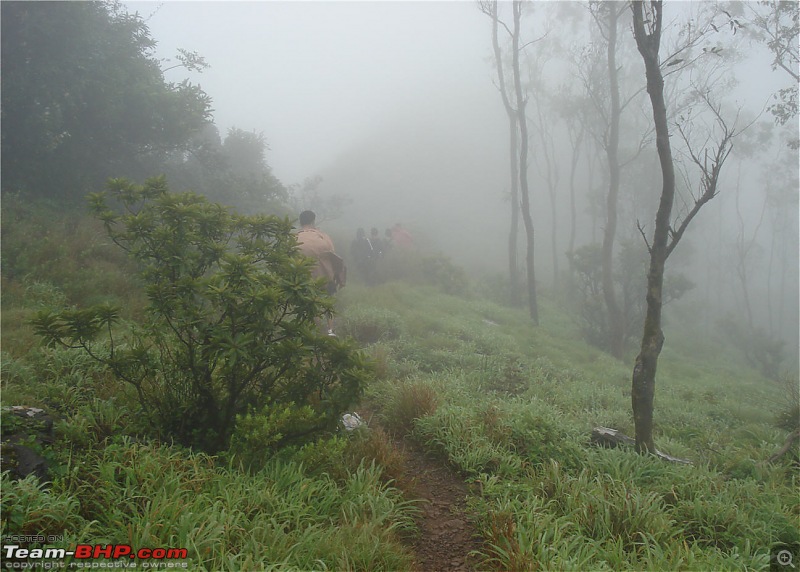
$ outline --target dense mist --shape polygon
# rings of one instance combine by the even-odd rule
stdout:
[[[507,272],[510,195],[508,124],[500,94],[492,47],[490,18],[473,2],[260,2],[250,3],[180,2],[157,4],[130,2],[125,6],[141,13],[166,59],[179,48],[195,50],[207,60],[210,69],[191,77],[212,97],[216,124],[221,133],[232,127],[263,133],[269,148],[266,158],[276,177],[296,192],[314,177],[322,225],[347,242],[359,227],[385,229],[399,221],[412,230],[423,249],[443,253],[475,275]],[[708,3],[666,3],[663,57],[679,192],[673,213],[677,224],[691,209],[700,179],[691,152],[701,159],[714,142],[713,108],[695,94],[706,93],[725,120],[739,132],[720,175],[717,196],[699,212],[666,269],[686,276],[692,286],[675,303],[676,316],[684,316],[709,334],[727,319],[780,339],[796,357],[798,313],[797,151],[786,143],[797,139],[797,117],[779,125],[770,109],[780,90],[797,84],[774,60],[751,20],[756,16],[747,4],[733,3],[714,15]],[[577,2],[532,2],[522,18],[522,71],[528,102],[531,214],[535,228],[537,280],[545,291],[560,290],[575,273],[569,262],[569,249],[602,242],[606,225],[607,159],[602,149],[609,92],[603,81],[604,35],[589,7]],[[628,11],[620,15],[616,54],[623,111],[620,122],[620,178],[615,258],[623,247],[643,250],[646,233],[651,232],[660,190],[660,173],[641,59],[636,51]],[[687,48],[691,35],[711,20],[716,30]],[[499,42],[509,60],[509,30],[501,28]],[[510,27],[510,4],[500,4],[499,18]],[[678,137],[677,124],[685,126],[686,144]],[[325,212],[326,199],[342,207]],[[581,123],[585,129],[577,146],[574,139]],[[184,78],[186,69],[166,72]],[[521,229],[518,252],[524,257]]]

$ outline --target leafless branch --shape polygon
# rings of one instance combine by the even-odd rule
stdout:
[[[719,106],[712,103],[707,94],[702,94],[703,99],[714,114],[717,124],[722,131],[720,139],[715,149],[711,150],[706,146],[710,138],[703,143],[701,152],[697,152],[690,141],[687,131],[680,125],[676,126],[686,146],[688,154],[692,161],[700,170],[699,194],[695,199],[694,205],[675,230],[671,231],[671,239],[667,247],[667,256],[669,256],[679,242],[692,220],[703,206],[718,194],[718,187],[719,175],[722,167],[732,150],[732,139],[740,133],[734,128],[729,126],[721,115]]]
[[[636,225],[639,232],[642,237],[647,249],[649,253],[653,253],[652,252],[651,246],[648,240],[644,229],[639,220],[637,219]]]

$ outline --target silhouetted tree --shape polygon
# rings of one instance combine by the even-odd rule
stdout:
[[[534,324],[538,325],[539,321],[536,288],[534,255],[535,239],[535,231],[531,214],[529,186],[527,173],[528,167],[528,130],[525,112],[527,98],[523,95],[523,91],[519,60],[521,49],[520,43],[521,29],[522,0],[514,0],[512,7],[514,23],[512,37],[512,63],[517,119],[520,135],[519,161],[518,165],[519,169],[521,213],[526,234],[526,261],[529,313]]]
[[[675,194],[676,182],[664,88],[664,82],[659,55],[663,20],[663,4],[661,0],[637,0],[632,2],[634,38],[645,65],[648,93],[651,102],[656,134],[656,143],[662,175],[662,187],[652,239],[647,241],[644,230],[640,228],[649,250],[650,260],[647,282],[647,308],[640,351],[636,359],[633,371],[631,396],[635,427],[636,449],[641,452],[656,453],[653,435],[653,404],[657,363],[664,341],[661,318],[665,263],[699,210],[717,194],[717,184],[721,169],[730,152],[735,131],[727,126],[720,113],[719,107],[713,105],[705,93],[700,96],[711,110],[720,133],[718,143],[710,152],[707,148],[701,153],[694,152],[689,144],[689,134],[678,125],[678,131],[689,149],[689,156],[700,172],[700,191],[688,213],[680,222],[673,222],[671,217]]]
[[[185,148],[192,134],[201,129],[210,113],[210,99],[198,87],[186,82],[175,84],[164,81],[159,61],[153,55],[155,44],[140,16],[125,13],[118,4],[102,2],[12,2],[0,4],[2,32],[2,189],[55,197],[61,200],[75,199],[100,186],[108,176],[150,174],[161,165],[167,152]],[[203,63],[186,51],[179,65],[198,67]]]
[[[779,125],[783,125],[798,115],[798,84],[800,80],[800,50],[798,46],[798,38],[800,34],[800,3],[795,1],[777,0],[762,0],[757,3],[746,3],[748,11],[748,25],[745,29],[755,38],[766,45],[773,57],[772,66],[773,70],[781,69],[793,80],[791,85],[778,91],[775,95],[776,102],[769,107]],[[795,149],[799,146],[796,137],[791,143]]]
[[[518,252],[519,216],[520,207],[519,198],[519,157],[518,152],[519,132],[516,111],[511,103],[506,84],[503,59],[498,36],[499,21],[498,12],[498,2],[495,0],[491,2],[483,1],[479,5],[483,13],[491,17],[492,21],[492,42],[498,81],[498,86],[509,123],[509,155],[511,219],[508,242],[508,260],[511,304],[515,306],[521,304],[521,296],[519,284]]]

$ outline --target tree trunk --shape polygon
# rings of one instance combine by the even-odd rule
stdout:
[[[621,113],[618,75],[616,62],[617,20],[621,13],[615,3],[607,3],[601,6],[606,9],[608,18],[607,59],[611,106],[608,138],[605,145],[609,171],[609,184],[606,202],[606,225],[604,230],[601,261],[603,294],[608,316],[608,348],[610,353],[619,360],[623,357],[625,332],[622,312],[617,302],[613,277],[613,263],[614,245],[617,226],[617,210],[620,179],[620,167],[618,158],[620,117]]]
[[[675,176],[670,141],[665,100],[663,91],[664,81],[659,65],[659,54],[662,15],[662,1],[650,2],[653,8],[649,34],[645,30],[643,1],[639,0],[632,3],[635,39],[646,68],[647,91],[651,101],[656,134],[656,144],[662,175],[662,188],[650,252],[650,264],[647,279],[648,288],[646,297],[647,307],[640,352],[636,359],[632,379],[632,405],[634,417],[636,446],[637,451],[655,453],[653,433],[653,407],[657,364],[664,340],[661,323],[663,280],[665,264],[667,259],[671,212],[673,207],[675,188]]]
[[[498,2],[496,0],[491,3],[491,8],[484,4],[481,9],[493,19],[492,41],[498,78],[498,86],[509,122],[509,162],[511,186],[511,222],[508,240],[509,293],[512,306],[521,306],[521,297],[518,258],[519,212],[520,208],[519,194],[518,141],[518,132],[516,112],[510,102],[507,92],[501,51],[498,39]]]
[[[578,165],[580,161],[580,151],[583,141],[584,129],[582,124],[580,130],[576,136],[572,138],[573,133],[570,130],[572,149],[573,151],[571,159],[569,183],[570,213],[570,228],[567,253],[572,256],[575,246],[577,220],[576,197],[575,178]],[[569,275],[569,289],[571,293],[574,272],[570,264]]]
[[[510,110],[509,123],[510,164],[511,184],[511,224],[509,232],[508,252],[509,264],[510,298],[512,306],[520,306],[522,302],[521,297],[518,257],[519,215],[520,209],[518,175],[518,132],[513,110]]]
[[[521,199],[521,212],[526,233],[526,268],[527,272],[529,312],[531,318],[535,325],[539,324],[536,290],[534,259],[534,228],[530,210],[530,205],[527,172],[528,138],[527,123],[525,113],[526,102],[523,95],[520,73],[519,52],[520,25],[522,5],[521,0],[513,0],[514,27],[512,41],[513,50],[512,59],[515,91],[517,102],[517,121],[520,134],[519,163],[519,176]]]

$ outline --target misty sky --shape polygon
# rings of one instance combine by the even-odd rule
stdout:
[[[223,136],[230,126],[264,133],[271,148],[267,158],[277,177],[288,185],[313,175],[381,124],[425,100],[432,130],[445,128],[436,122],[439,106],[446,107],[465,94],[497,110],[501,122],[504,118],[490,77],[488,22],[472,2],[184,2],[125,2],[131,11],[138,11],[147,21],[161,57],[173,56],[178,48],[198,51],[211,66],[204,73],[187,75],[214,99],[214,118]],[[167,79],[178,80],[187,76],[186,70],[172,70]],[[442,114],[452,119],[444,108]]]
[[[266,158],[275,175],[287,186],[321,174],[323,195],[346,195],[354,201],[336,225],[348,234],[360,226],[385,228],[400,220],[460,263],[476,258],[500,272],[503,267],[503,237],[508,230],[509,193],[507,120],[495,81],[491,48],[491,23],[472,0],[438,1],[216,1],[124,2],[130,11],[139,11],[158,44],[157,56],[172,59],[180,48],[199,52],[211,67],[201,74],[178,69],[167,72],[167,80],[178,81],[188,77],[213,98],[214,120],[223,138],[230,127],[263,133],[270,148]],[[758,112],[786,79],[772,71],[763,49],[756,66],[752,65],[757,46],[748,55],[747,67],[737,69],[738,87],[725,95],[730,105]],[[545,236],[552,223],[542,183],[533,183],[534,222]],[[587,207],[580,206],[581,243],[596,237],[597,225],[588,221]],[[760,186],[746,187],[742,204],[762,204]],[[667,2],[665,12],[667,24],[690,3]],[[630,51],[632,44],[628,22],[620,32]],[[566,191],[561,183],[561,216],[565,216]],[[555,32],[569,34],[565,24]],[[527,29],[535,17],[524,22]]]
[[[123,2],[126,7],[143,15],[157,43],[159,57],[173,57],[179,48],[197,51],[211,66],[201,74],[179,69],[167,72],[168,79],[178,81],[188,76],[214,98],[214,117],[223,137],[230,126],[264,133],[271,149],[267,158],[277,177],[287,184],[299,182],[329,165],[342,153],[396,117],[420,107],[427,116],[426,130],[451,130],[453,100],[466,100],[484,116],[494,110],[492,117],[504,122],[504,114],[493,82],[489,22],[473,1],[248,1],[171,1],[159,2]],[[767,76],[763,74],[746,83],[757,87]],[[682,3],[670,3],[668,12]],[[466,115],[458,120],[471,121]]]

